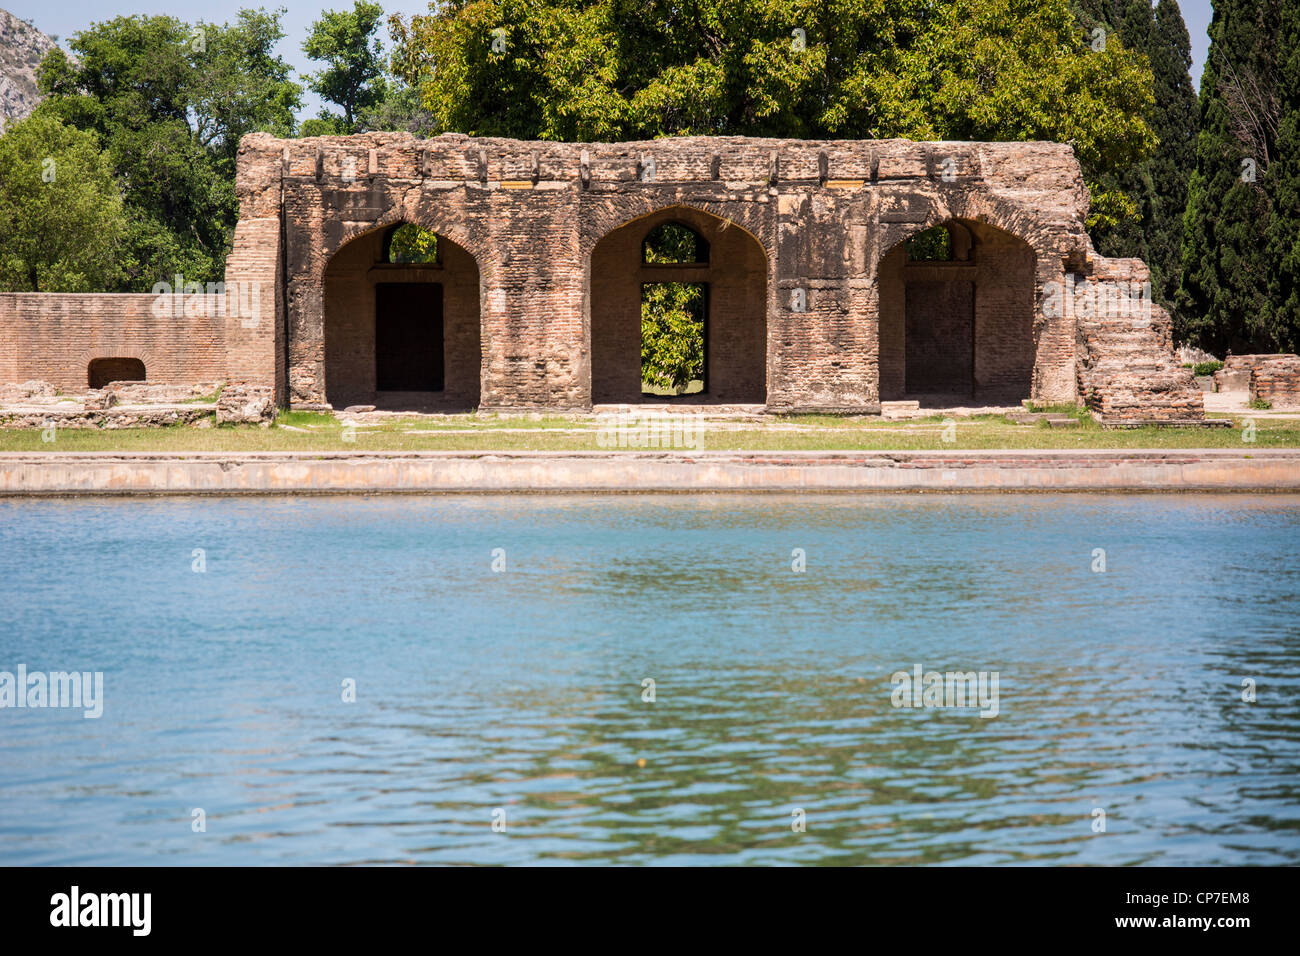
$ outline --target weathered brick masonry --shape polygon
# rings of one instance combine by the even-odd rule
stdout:
[[[0,295],[0,382],[46,381],[63,390],[86,389],[90,364],[96,360],[134,358],[143,362],[149,380],[180,383],[222,381],[228,368],[224,323],[204,299],[196,300],[189,316],[182,307],[177,315],[155,315],[156,296],[148,294],[61,294],[17,293]]]
[[[242,214],[225,280],[261,289],[260,321],[237,317],[153,330],[145,337],[150,379],[230,380],[271,387],[281,405],[417,404],[448,407],[589,409],[593,404],[640,401],[639,307],[642,282],[697,281],[707,286],[707,392],[681,401],[761,404],[774,411],[877,411],[882,400],[933,393],[993,401],[1073,402],[1084,395],[1099,413],[1122,417],[1200,418],[1189,375],[1172,363],[1164,315],[1156,308],[1148,327],[1058,307],[1060,288],[1127,289],[1148,279],[1142,262],[1098,258],[1083,228],[1089,197],[1070,146],[1045,143],[942,143],[685,138],[614,144],[578,144],[385,134],[288,140],[253,133],[241,142],[237,185]],[[376,392],[376,288],[386,282],[440,285],[445,375],[443,391],[417,396]],[[86,328],[50,324],[39,307],[0,295],[0,378],[71,378],[89,353],[81,338],[116,334],[117,317],[85,318]],[[687,225],[709,244],[708,262],[671,267],[643,265],[640,248],[647,232],[667,220]],[[401,266],[381,261],[386,231],[408,221],[440,234],[439,263]],[[949,231],[953,253],[949,261],[910,261],[905,241],[936,225]],[[35,338],[14,329],[41,325]]]
[[[1254,365],[1250,374],[1249,392],[1251,400],[1268,402],[1272,409],[1300,409],[1300,357],[1285,355]]]

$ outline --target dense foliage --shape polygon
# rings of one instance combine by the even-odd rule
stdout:
[[[1146,155],[1155,140],[1144,118],[1151,108],[1151,74],[1141,59],[1117,44],[1094,52],[1077,26],[1069,0],[705,0],[687,5],[665,0],[449,0],[427,15],[392,21],[395,71],[419,89],[441,128],[465,133],[562,140],[619,140],[683,134],[729,134],[812,137],[1075,141],[1080,155],[1100,169],[1125,168]]]
[[[111,286],[118,280],[118,255],[128,229],[117,184],[92,135],[63,124],[53,117],[39,115],[11,125],[0,139],[0,290],[88,292]]]
[[[292,132],[301,89],[289,79],[290,67],[272,51],[283,34],[277,13],[243,10],[234,24],[188,24],[170,16],[122,17],[94,25],[71,38],[74,60],[58,48],[47,55],[40,68],[40,87],[46,98],[35,113],[91,134],[105,154],[122,194],[128,231],[111,289],[143,290],[180,272],[188,282],[221,280],[237,211],[234,189],[235,160],[240,136],[255,129],[284,134]]]
[[[1124,198],[1120,205],[1093,217],[1089,227],[1096,249],[1106,256],[1143,258],[1150,266],[1155,300],[1173,308],[1181,278],[1182,222],[1186,204],[1188,178],[1194,168],[1197,102],[1190,78],[1190,40],[1176,0],[1160,0],[1153,10],[1150,0],[1078,0],[1082,25],[1094,42],[1117,43],[1145,58],[1152,70],[1154,99],[1149,119],[1158,143],[1149,158],[1118,171],[1088,170],[1106,195]]]
[[[1202,81],[1195,173],[1191,178],[1184,233],[1181,335],[1217,354],[1293,350],[1300,344],[1300,325],[1295,290],[1297,236],[1298,232],[1296,157],[1282,148],[1285,141],[1296,149],[1296,4],[1285,0],[1217,0],[1210,29],[1211,43]]]
[[[704,330],[705,286],[699,283],[661,282],[643,286],[641,328],[641,374],[643,383],[681,395],[694,382],[702,382],[704,378]]]

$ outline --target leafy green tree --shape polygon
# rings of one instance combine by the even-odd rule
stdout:
[[[1111,173],[1097,172],[1096,180],[1104,190],[1124,198],[1116,214],[1095,217],[1090,231],[1096,248],[1102,255],[1120,257],[1139,257],[1150,262],[1149,233],[1152,221],[1157,214],[1158,199],[1150,171],[1149,160],[1143,161]],[[1103,18],[1096,24],[1107,31],[1107,43],[1119,43],[1149,63],[1155,32],[1155,16],[1149,0],[1112,0],[1099,4]],[[1155,127],[1155,112],[1159,105],[1153,94],[1151,109],[1144,117]]]
[[[62,124],[50,116],[34,116],[9,125],[0,140],[0,291],[73,292],[96,291],[114,283],[119,269],[118,257],[127,229],[119,191],[106,157],[99,150],[93,135]]]
[[[643,383],[680,394],[694,382],[704,379],[704,286],[697,283],[665,282],[646,285],[643,289],[641,328],[641,371]]]
[[[381,5],[363,0],[356,0],[351,11],[325,11],[321,19],[313,23],[310,33],[302,48],[309,59],[326,64],[323,69],[305,78],[311,90],[343,110],[340,118],[324,110],[319,118],[324,121],[336,119],[340,131],[354,132],[359,114],[382,103],[385,96],[385,67],[381,40],[374,36],[383,16]]]
[[[433,263],[438,261],[437,234],[409,222],[396,228],[388,239],[388,261],[394,263]]]
[[[1278,137],[1283,116],[1279,80],[1281,12],[1286,0],[1217,0],[1210,28],[1210,47],[1202,79],[1196,170],[1190,181],[1188,205],[1184,221],[1183,268],[1178,334],[1215,353],[1273,351],[1287,340],[1283,313],[1274,309],[1270,297],[1270,246],[1263,237],[1297,227],[1296,220],[1274,221],[1272,179],[1285,171],[1272,168],[1279,158]]]
[[[440,132],[435,115],[424,106],[419,91],[397,78],[389,78],[385,84],[384,98],[375,105],[361,109],[358,114],[356,126],[358,132],[381,131],[405,131],[424,138],[436,135]]]
[[[1119,43],[1095,52],[1086,42],[1067,0],[704,0],[686,5],[670,0],[449,0],[427,15],[391,19],[395,72],[418,89],[441,129],[475,134],[594,142],[696,133],[812,137],[1073,141],[1081,157],[1098,170],[1123,169],[1142,159],[1155,144],[1144,117],[1152,103],[1150,68]]]
[[[704,379],[704,326],[705,294],[703,284],[664,282],[643,286],[641,328],[641,356],[642,382],[653,387],[681,394],[694,382]],[[665,222],[651,230],[643,242],[642,259],[648,264],[698,263],[708,261],[707,243],[688,226],[673,222]]]
[[[148,290],[157,281],[180,272],[189,282],[220,280],[237,216],[234,180],[239,137],[260,129],[280,135],[291,135],[301,90],[290,78],[290,66],[272,52],[283,35],[279,20],[283,12],[242,11],[233,25],[189,24],[168,16],[122,17],[94,25],[71,38],[75,61],[56,48],[42,62],[38,79],[45,99],[36,112],[93,134],[108,156],[123,195],[128,231],[118,289]]]

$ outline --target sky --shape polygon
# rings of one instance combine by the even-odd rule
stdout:
[[[190,0],[179,7],[175,3],[129,0],[89,2],[85,0],[0,0],[0,6],[22,19],[31,21],[45,34],[58,36],[62,46],[68,37],[94,22],[132,14],[168,14],[190,22],[201,20],[220,23],[232,20],[240,7],[266,6],[269,10],[282,5],[288,9],[281,21],[288,35],[281,41],[278,52],[300,73],[310,72],[314,66],[302,53],[302,44],[312,23],[324,9],[351,9],[351,0],[317,0],[311,3],[269,0],[264,4],[254,0]],[[1191,38],[1193,62],[1192,75],[1194,87],[1197,91],[1208,45],[1207,31],[1211,16],[1211,0],[1178,0]],[[380,0],[386,14],[399,13],[405,16],[428,11],[429,2]],[[299,118],[314,116],[322,106],[311,92],[305,92]]]

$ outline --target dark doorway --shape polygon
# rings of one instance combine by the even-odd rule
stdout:
[[[973,388],[974,283],[967,281],[908,281],[905,288],[905,392],[910,395],[927,394],[972,395]]]
[[[101,389],[113,382],[124,381],[146,381],[146,367],[140,359],[126,357],[96,358],[88,364],[88,386],[93,389]]]
[[[444,334],[442,285],[433,283],[380,283],[375,286],[376,302],[376,390],[381,391],[441,391],[444,387]]]

